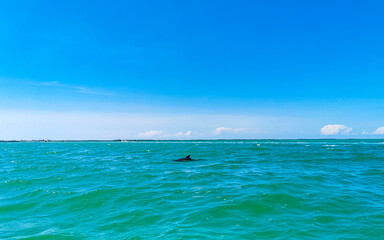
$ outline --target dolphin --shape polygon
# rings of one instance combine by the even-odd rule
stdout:
[[[190,155],[189,155],[184,158],[182,158],[174,160],[173,161],[181,162],[194,161],[199,161],[196,159],[192,159],[191,160]]]

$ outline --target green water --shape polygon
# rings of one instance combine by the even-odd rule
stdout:
[[[126,142],[0,143],[0,239],[384,239],[384,140],[229,140],[225,141],[184,141]],[[202,160],[193,162],[175,162],[171,160],[189,155]]]

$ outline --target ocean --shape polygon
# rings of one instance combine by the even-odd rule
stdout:
[[[0,142],[0,239],[212,239],[384,239],[384,139],[378,140],[223,140],[92,142]],[[190,155],[200,161],[186,162],[175,162],[171,160]]]

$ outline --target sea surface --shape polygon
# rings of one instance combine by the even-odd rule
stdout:
[[[204,141],[143,141],[121,142],[66,142],[0,143],[0,239],[212,239],[384,239],[384,140],[226,140]],[[189,154],[200,161],[174,163],[173,159],[184,157]]]

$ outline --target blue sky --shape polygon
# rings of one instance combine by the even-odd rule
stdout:
[[[22,1],[0,1],[0,139],[90,139],[140,138],[177,139],[212,138],[265,138],[384,137],[384,62],[384,2],[379,1],[126,1]]]

